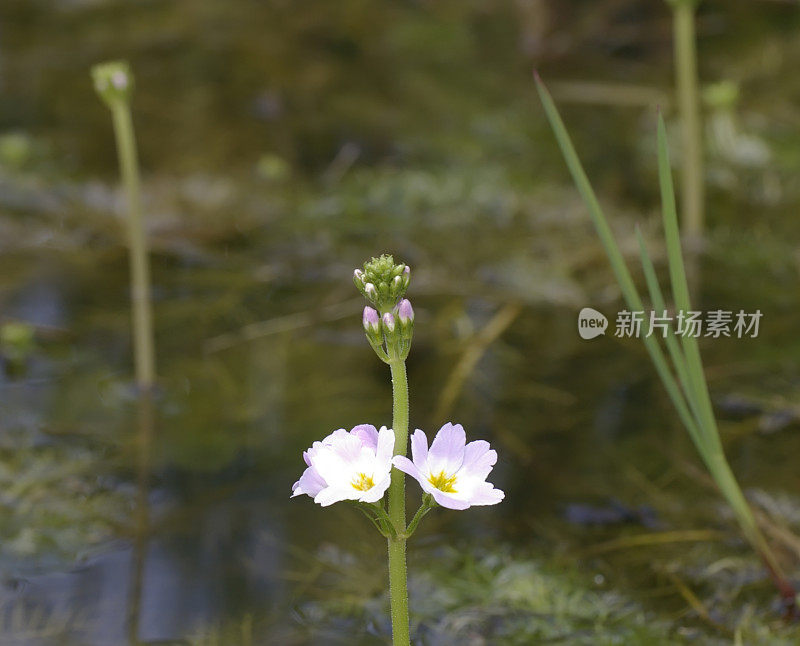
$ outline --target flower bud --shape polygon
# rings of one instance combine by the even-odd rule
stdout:
[[[369,306],[365,306],[363,313],[363,326],[365,331],[369,334],[377,334],[380,330],[380,319],[377,311]]]
[[[398,306],[398,318],[401,325],[408,325],[414,322],[414,312],[410,302],[408,299],[403,299]]]
[[[414,312],[410,302],[408,299],[404,299],[398,304],[397,311],[397,317],[400,325],[401,337],[404,341],[410,341],[413,335]]]
[[[395,330],[396,325],[394,315],[390,312],[386,312],[383,316],[382,320],[385,331],[392,334]]]
[[[396,298],[401,297],[405,290],[403,289],[401,276],[397,275],[392,281],[390,291],[392,295]]]
[[[402,281],[403,289],[407,289],[410,282],[410,267],[406,264],[402,273]]]
[[[94,83],[95,89],[99,95],[108,106],[112,108],[120,103],[127,103],[131,96],[133,88],[133,76],[127,63],[123,61],[114,61],[97,65],[92,68],[91,72]]]
[[[409,272],[406,264],[396,263],[391,255],[382,255],[365,263],[362,269],[356,270],[353,275],[353,279],[357,288],[379,312],[385,312],[394,308],[399,300],[403,298],[408,287]]]

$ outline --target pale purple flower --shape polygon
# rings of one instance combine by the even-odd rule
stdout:
[[[364,330],[369,333],[378,333],[380,329],[380,319],[377,311],[367,305],[364,309],[362,319]]]
[[[377,289],[373,283],[366,283],[364,286],[364,292],[367,297],[373,299],[377,298]]]
[[[395,327],[395,321],[394,317],[390,312],[386,312],[382,318],[383,324],[386,330],[390,333],[394,331]]]
[[[402,325],[406,325],[414,321],[414,312],[410,302],[407,298],[400,301],[398,308],[398,317]]]
[[[313,498],[316,503],[326,506],[345,499],[371,503],[381,499],[390,483],[391,462],[395,439],[393,430],[382,427],[379,432],[373,425],[363,424],[355,427],[349,432],[344,429],[336,430],[321,441],[316,442],[302,454],[307,466],[301,477],[292,487],[292,497],[305,494]]]
[[[425,492],[431,494],[436,502],[443,507],[460,510],[473,506],[498,504],[504,497],[504,493],[485,480],[497,460],[497,454],[485,440],[477,440],[467,444],[463,427],[459,424],[446,423],[438,432],[429,449],[426,434],[421,430],[416,430],[411,439],[411,448],[413,461],[403,456],[395,456],[393,460],[394,466],[417,480]]]

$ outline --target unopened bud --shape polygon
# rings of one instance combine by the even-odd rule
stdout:
[[[388,333],[393,333],[395,329],[395,319],[392,313],[388,312],[383,315],[382,320],[384,328]]]
[[[402,299],[398,305],[397,310],[397,315],[400,327],[401,337],[404,341],[410,341],[413,335],[414,312],[410,302],[408,299]]]
[[[369,334],[377,334],[380,330],[380,319],[377,311],[368,306],[364,308],[362,321],[365,332]]]
[[[413,323],[414,319],[414,312],[410,302],[408,299],[403,299],[398,306],[398,319],[403,326]]]
[[[127,89],[129,81],[128,76],[126,72],[122,70],[115,70],[111,75],[110,80],[112,85],[118,90],[123,90]]]
[[[383,255],[379,257],[374,257],[363,265],[363,269],[356,270],[353,275],[354,283],[359,290],[379,312],[385,312],[394,308],[399,300],[403,298],[408,287],[409,271],[407,266],[403,263],[395,263],[392,255]]]
[[[364,293],[364,282],[363,271],[359,269],[355,269],[353,275],[353,281],[356,287],[360,292]]]
[[[127,63],[123,61],[114,61],[93,66],[91,71],[96,91],[107,105],[113,108],[121,102],[125,103],[129,101],[133,88],[133,76]]]

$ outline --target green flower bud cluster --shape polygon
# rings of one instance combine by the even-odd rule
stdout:
[[[92,68],[91,73],[97,93],[110,108],[122,102],[127,103],[132,95],[134,85],[132,72],[127,62],[121,61],[114,61],[96,65]]]
[[[365,307],[362,319],[364,331],[371,346],[378,356],[387,363],[392,359],[405,359],[409,352],[413,331],[414,313],[409,301],[403,297],[409,285],[410,269],[406,264],[396,264],[391,255],[383,255],[378,258],[373,258],[365,264],[363,269],[356,269],[354,273],[354,284],[374,307],[370,306]]]
[[[410,282],[410,270],[408,266],[402,263],[396,265],[391,255],[383,255],[377,258],[373,257],[370,261],[364,264],[363,269],[356,269],[353,276],[354,284],[370,303],[382,314],[391,311],[405,294]]]

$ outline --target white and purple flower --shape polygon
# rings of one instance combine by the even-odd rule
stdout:
[[[504,493],[485,480],[497,460],[497,454],[485,440],[473,441],[467,444],[464,429],[460,424],[448,423],[441,427],[429,449],[426,434],[418,428],[411,437],[412,461],[403,456],[395,456],[393,460],[394,466],[417,480],[425,492],[431,494],[439,505],[452,509],[462,510],[471,506],[496,504],[503,500]]]
[[[301,477],[292,487],[292,497],[305,494],[313,498],[316,503],[324,507],[343,500],[351,500],[370,503],[380,501],[389,485],[395,437],[393,430],[382,427],[379,432],[373,425],[363,424],[355,427],[349,432],[344,429],[336,430],[321,441],[316,442],[302,454],[307,466]]]

